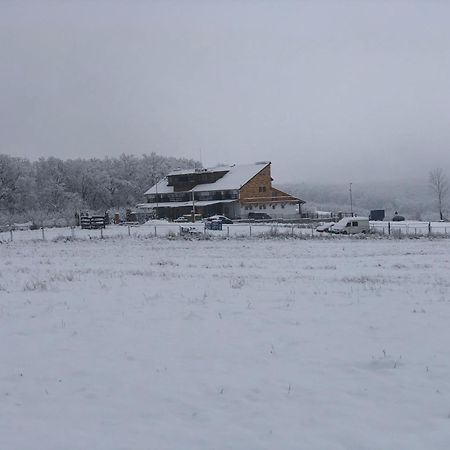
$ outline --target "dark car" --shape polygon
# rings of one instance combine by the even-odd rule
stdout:
[[[261,220],[266,220],[271,219],[271,216],[266,213],[256,212],[251,212],[249,213],[248,214],[248,219]]]
[[[233,224],[233,221],[227,217],[223,215],[214,215],[209,217],[204,220],[206,222],[219,222],[223,224]]]

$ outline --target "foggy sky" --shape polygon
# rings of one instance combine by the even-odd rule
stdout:
[[[200,158],[205,166],[221,163],[244,163],[270,159],[273,163],[273,175],[279,181],[353,181],[415,177],[426,177],[430,168],[442,167],[450,173],[450,1],[261,1],[143,1],[40,1],[0,0],[0,153],[37,158],[44,155],[68,158],[155,152],[172,156]]]

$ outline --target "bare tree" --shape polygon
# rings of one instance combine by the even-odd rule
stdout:
[[[444,220],[444,206],[449,190],[449,181],[447,177],[441,168],[433,169],[429,174],[429,183],[432,190],[435,194],[437,199],[438,209],[439,207],[440,220]]]

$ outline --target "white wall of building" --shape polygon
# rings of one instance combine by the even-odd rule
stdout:
[[[284,218],[288,219],[293,218],[299,218],[298,204],[288,203],[272,202],[274,203],[261,203],[249,205],[241,206],[240,217],[244,219],[248,218],[248,214],[251,212],[259,212],[268,214],[272,218]]]
[[[224,215],[230,218],[231,219],[233,219],[241,217],[241,208],[239,202],[230,202],[232,203],[225,204],[224,207]]]

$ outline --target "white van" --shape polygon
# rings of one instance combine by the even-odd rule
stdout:
[[[369,221],[368,217],[362,217],[358,216],[356,217],[343,217],[340,221],[333,225],[330,231],[334,233],[341,234],[352,234],[365,233],[369,232]]]

